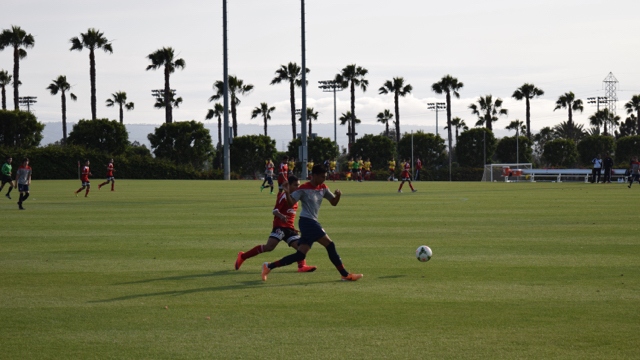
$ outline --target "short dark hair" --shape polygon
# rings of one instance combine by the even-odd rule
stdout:
[[[30,160],[26,157],[25,156],[22,160],[22,163],[28,162]]]
[[[288,156],[284,156],[283,159],[284,161],[285,159],[285,161],[289,159],[289,157]]]
[[[288,183],[291,185],[300,180],[294,175],[292,175],[288,177]]]
[[[325,166],[321,164],[317,164],[319,165],[314,165],[312,169],[312,174],[323,174],[327,173],[327,170]]]
[[[6,160],[12,159],[12,156],[8,156],[7,155]]]

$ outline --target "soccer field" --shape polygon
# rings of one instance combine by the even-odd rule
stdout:
[[[237,253],[265,243],[271,229],[275,196],[259,190],[259,181],[116,181],[116,192],[96,189],[101,180],[95,180],[89,198],[73,196],[79,181],[34,181],[24,211],[17,211],[18,194],[14,189],[12,201],[0,199],[3,232],[0,241],[0,358],[7,359],[442,359],[636,359],[640,357],[640,222],[637,202],[640,186],[569,183],[468,183],[416,182],[417,193],[397,193],[398,182],[327,183],[331,190],[341,189],[344,194],[337,208],[324,201],[319,220],[334,242],[348,271],[365,274],[358,282],[341,282],[323,247],[316,244],[306,258],[309,265],[319,266],[315,273],[297,273],[295,265],[272,271],[266,283],[260,279],[261,264],[293,253],[284,243],[271,252],[247,260],[239,271],[233,270]],[[435,252],[431,261],[422,264],[415,259],[415,248],[428,244]]]

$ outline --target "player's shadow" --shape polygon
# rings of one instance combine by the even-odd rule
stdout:
[[[393,279],[405,277],[408,275],[391,275],[387,276],[377,277],[380,279]]]
[[[230,270],[219,271],[210,273],[178,276],[166,277],[162,278],[150,279],[128,282],[120,283],[113,284],[116,285],[127,285],[138,284],[149,283],[157,281],[176,281],[194,279],[211,277],[229,275],[233,273],[237,273],[236,271]]]

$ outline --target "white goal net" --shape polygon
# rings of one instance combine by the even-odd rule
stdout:
[[[494,182],[494,181],[503,182],[531,181],[529,175],[523,174],[523,170],[532,170],[532,163],[522,163],[518,164],[514,163],[506,163],[504,164],[485,164],[483,176],[481,181]]]

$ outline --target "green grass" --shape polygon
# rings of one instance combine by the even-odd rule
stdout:
[[[240,272],[232,269],[238,252],[265,242],[270,232],[275,197],[259,191],[258,181],[117,181],[116,192],[93,189],[88,199],[72,196],[78,181],[34,181],[24,211],[18,211],[15,201],[0,200],[3,232],[0,241],[0,358],[7,359],[409,359],[425,358],[442,359],[631,359],[640,357],[640,242],[637,198],[640,186],[629,190],[623,185],[524,183],[417,183],[418,193],[396,194],[397,183],[328,183],[331,189],[340,188],[345,194],[337,208],[324,203],[319,219],[335,243],[348,270],[366,275],[356,283],[343,283],[322,247],[316,244],[306,260],[320,269],[311,274],[298,274],[295,266],[273,270],[266,283],[260,280],[261,262],[276,260],[292,252],[285,245],[245,262]],[[435,255],[429,263],[419,263],[413,254],[418,245],[430,245]]]

